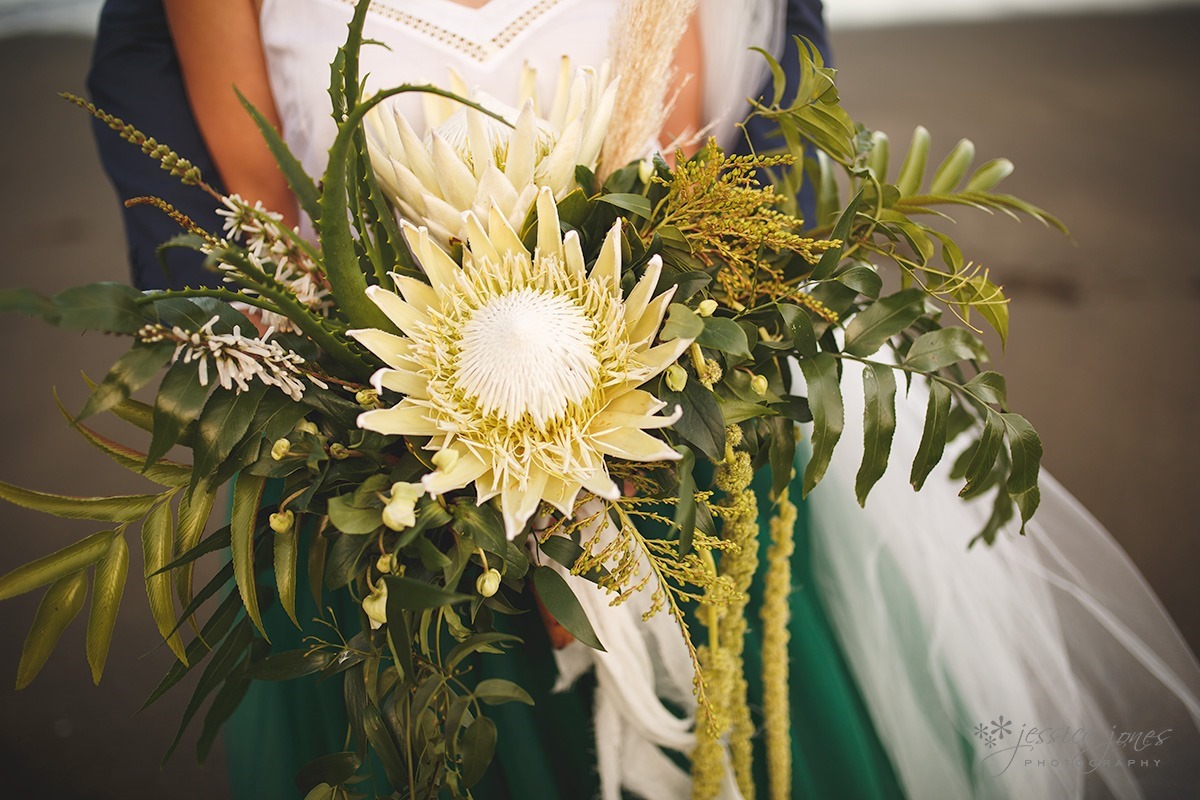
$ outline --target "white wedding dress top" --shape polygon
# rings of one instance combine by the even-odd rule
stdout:
[[[862,510],[852,501],[862,439],[862,391],[859,370],[845,370],[845,431],[826,478],[807,502],[813,519],[812,548],[822,599],[901,784],[912,800],[1104,798],[1172,800],[1195,795],[1200,782],[1200,667],[1141,575],[1104,529],[1044,471],[1041,507],[1023,538],[1010,527],[993,547],[965,548],[990,513],[986,500],[962,503],[948,474],[954,446],[919,494],[906,485],[907,468],[921,435],[926,396],[919,382],[897,400],[897,426],[891,465]],[[550,97],[564,54],[579,66],[599,66],[608,56],[620,0],[492,0],[477,10],[448,0],[373,0],[367,21],[360,65],[369,92],[405,83],[447,84],[452,69],[472,88],[513,104],[524,64],[537,68],[540,93]],[[654,800],[689,799],[691,781],[658,748],[690,749],[690,724],[667,711],[659,697],[686,707],[690,700],[691,668],[674,624],[662,613],[646,624],[639,619],[643,597],[613,608],[592,583],[567,575],[609,652],[600,654],[577,644],[557,654],[564,686],[587,668],[597,671],[596,743],[603,799],[617,800],[623,788]],[[346,35],[354,0],[264,0],[259,21],[271,82],[286,141],[311,175],[321,175],[334,134],[327,92],[330,63]],[[706,72],[705,104],[719,139],[731,140],[738,104],[759,74],[760,61],[745,52],[752,43],[777,51],[783,0],[700,0]],[[420,94],[393,99],[418,133],[426,130]],[[1033,729],[1059,736],[1052,742],[1016,737]],[[983,732],[1010,722],[1007,739]],[[738,798],[736,786],[728,785],[722,798]]]
[[[579,65],[600,65],[608,56],[609,31],[619,7],[619,0],[493,0],[476,9],[448,0],[372,0],[364,36],[380,44],[363,44],[359,74],[365,78],[368,93],[408,83],[447,86],[451,71],[459,73],[468,86],[515,106],[522,68],[527,64],[536,69],[541,96],[552,97],[564,55]],[[287,141],[310,175],[322,175],[335,132],[327,90],[330,78],[329,65],[345,39],[354,4],[353,0],[263,0],[260,16],[261,36],[269,70],[271,87]],[[389,100],[390,105],[404,114],[416,131],[425,132],[422,96],[416,92]]]

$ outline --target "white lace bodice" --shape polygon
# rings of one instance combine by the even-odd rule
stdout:
[[[579,65],[598,65],[607,57],[610,28],[619,7],[619,0],[492,0],[477,10],[449,0],[372,0],[365,28],[365,38],[379,42],[362,47],[360,74],[366,77],[368,92],[406,83],[432,83],[446,87],[451,70],[461,75],[471,89],[478,88],[500,100],[515,104],[523,65],[528,63],[537,70],[541,96],[552,96],[562,56],[567,55]],[[285,138],[310,175],[321,175],[335,131],[327,92],[330,62],[344,41],[355,0],[263,0],[260,16],[261,34],[274,97],[283,125]],[[396,97],[397,106],[420,133],[425,127],[420,93]]]

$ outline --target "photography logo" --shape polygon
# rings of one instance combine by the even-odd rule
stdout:
[[[998,776],[1014,768],[1047,769],[1076,769],[1086,774],[1104,769],[1157,768],[1164,764],[1164,745],[1171,737],[1172,729],[1154,730],[1123,730],[1115,725],[1106,730],[1067,725],[1045,726],[1020,723],[1001,715],[991,720],[979,723],[970,731],[976,740],[980,761],[991,775]]]

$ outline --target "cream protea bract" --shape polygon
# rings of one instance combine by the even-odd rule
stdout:
[[[539,114],[533,70],[526,67],[517,104],[513,107],[477,91],[470,98],[505,119],[509,125],[447,98],[425,94],[428,136],[420,137],[401,113],[378,106],[366,119],[368,151],[380,183],[403,217],[426,226],[437,243],[446,247],[452,238],[464,239],[463,212],[470,210],[484,220],[494,204],[513,227],[521,227],[541,187],[549,187],[558,200],[576,188],[576,165],[595,170],[616,98],[617,82],[609,80],[607,65],[598,72],[589,68],[572,69],[565,58],[555,96],[546,117]],[[467,86],[456,76],[450,89],[461,96],[470,96]]]
[[[622,297],[620,221],[611,229],[593,266],[588,271],[576,232],[562,236],[552,191],[544,187],[537,197],[537,248],[531,255],[498,208],[489,212],[487,229],[473,213],[466,214],[466,243],[461,267],[434,243],[428,229],[403,225],[408,243],[430,282],[393,275],[398,294],[373,286],[369,295],[403,333],[398,336],[371,328],[349,333],[388,365],[373,376],[376,387],[405,395],[396,406],[362,413],[359,426],[384,434],[428,438],[437,469],[423,478],[424,488],[434,496],[475,483],[479,504],[498,496],[508,536],[517,536],[543,499],[565,514],[570,514],[582,489],[613,500],[620,492],[607,470],[606,456],[645,462],[678,459],[675,449],[646,430],[665,427],[678,420],[679,408],[670,417],[657,414],[666,404],[639,387],[674,363],[691,343],[685,339],[653,344],[674,290],[653,296],[662,265],[656,256],[626,299]]]

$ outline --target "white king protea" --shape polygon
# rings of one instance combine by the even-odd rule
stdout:
[[[552,191],[544,187],[537,196],[538,233],[536,252],[531,255],[499,210],[490,210],[487,231],[473,213],[466,214],[466,242],[462,268],[433,242],[427,229],[404,224],[405,237],[432,284],[394,275],[399,295],[373,286],[369,295],[404,334],[399,336],[370,328],[349,333],[388,365],[374,376],[375,387],[406,395],[395,407],[364,412],[358,425],[383,434],[428,437],[437,470],[423,477],[424,488],[434,496],[475,483],[480,504],[498,495],[508,536],[517,536],[543,499],[565,514],[572,513],[581,488],[612,500],[620,494],[607,469],[605,456],[645,462],[678,459],[676,451],[644,430],[667,427],[680,417],[656,415],[666,404],[638,387],[674,363],[691,343],[686,339],[653,345],[674,289],[653,297],[662,264],[656,256],[626,300],[622,298],[620,222],[613,226],[590,273],[574,230],[562,238]]]
[[[508,125],[455,101],[435,95],[424,94],[429,135],[422,139],[399,112],[377,106],[366,118],[368,151],[380,183],[403,217],[426,226],[437,243],[446,247],[452,238],[464,239],[463,212],[471,210],[482,220],[494,204],[513,227],[522,226],[541,187],[549,187],[558,200],[576,188],[576,165],[595,170],[615,103],[618,82],[608,80],[608,69],[572,68],[564,58],[555,96],[547,117],[539,116],[534,70],[527,67],[521,82],[521,97],[514,108],[477,91],[471,99],[508,121]],[[470,91],[456,75],[450,90],[465,97]]]

